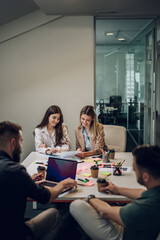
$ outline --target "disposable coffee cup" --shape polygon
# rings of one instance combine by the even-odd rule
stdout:
[[[115,157],[115,150],[114,149],[110,149],[109,151],[110,153],[109,157],[110,159],[114,159]]]
[[[102,187],[104,187],[108,185],[108,181],[107,183],[106,179],[100,178],[97,180],[97,188],[99,192],[103,192],[99,189]]]
[[[45,178],[46,172],[46,168],[43,166],[38,166],[37,168],[37,172],[40,173],[42,173],[43,178]]]
[[[92,167],[91,165],[90,172],[91,170],[91,175],[93,178],[97,178],[98,176],[99,169],[97,165],[93,165]]]

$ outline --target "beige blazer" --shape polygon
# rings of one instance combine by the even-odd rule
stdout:
[[[98,129],[98,134],[95,139],[93,139],[92,135],[90,140],[91,146],[91,150],[94,151],[95,154],[100,154],[101,152],[100,148],[101,149],[107,149],[107,145],[106,147],[104,137],[104,132],[103,125],[99,123],[98,122],[97,131]],[[83,152],[86,151],[85,148],[85,142],[83,134],[81,130],[83,129],[81,127],[77,127],[75,130],[76,144],[76,149],[81,148]]]

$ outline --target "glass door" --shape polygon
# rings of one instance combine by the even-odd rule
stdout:
[[[152,31],[146,35],[146,54],[145,69],[146,67],[145,76],[145,83],[146,81],[145,87],[146,85],[145,94],[144,114],[144,143],[147,144],[154,144],[155,140],[154,128],[155,114],[155,83],[154,64],[154,32]]]

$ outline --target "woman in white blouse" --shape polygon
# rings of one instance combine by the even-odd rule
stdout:
[[[47,110],[40,124],[36,127],[34,132],[35,136],[35,145],[36,151],[49,154],[55,153],[59,151],[69,150],[70,148],[70,140],[68,136],[68,134],[67,127],[62,125],[63,121],[63,115],[61,110],[58,106],[52,105]]]

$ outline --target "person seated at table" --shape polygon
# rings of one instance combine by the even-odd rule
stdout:
[[[71,150],[70,149],[70,140],[68,134],[67,127],[62,124],[63,122],[63,115],[61,110],[58,106],[54,105],[52,105],[47,109],[41,122],[35,129],[34,133],[35,137],[35,145],[36,151],[49,154],[55,153],[59,151]]]
[[[43,239],[52,240],[59,229],[61,221],[60,214],[55,208],[51,208],[41,213],[32,219],[25,221],[24,216],[27,198],[33,199],[41,203],[46,203],[51,202],[67,187],[76,187],[77,185],[75,180],[68,178],[64,180],[59,183],[54,187],[48,187],[46,188],[34,182],[41,179],[43,174],[35,174],[31,177],[26,171],[25,167],[19,163],[22,149],[22,142],[23,138],[22,133],[22,128],[17,124],[11,122],[5,121],[0,123],[0,186],[1,192],[0,203],[1,225],[1,239],[10,240],[10,239],[23,240],[32,239],[39,240]]]
[[[107,203],[97,198],[93,195],[88,196],[88,202],[81,200],[74,201],[70,206],[70,211],[72,215],[82,228],[89,236],[91,239],[98,240],[118,240],[122,239],[129,240],[155,240],[160,232],[160,206],[159,208],[160,200],[160,147],[156,146],[150,146],[138,146],[133,151],[133,170],[135,171],[137,182],[146,187],[146,189],[133,189],[117,186],[110,182],[108,186],[101,188],[104,192],[114,194],[126,196],[134,201],[124,206],[111,206]]]
[[[105,144],[104,136],[104,132],[103,125],[99,123],[98,124],[97,116],[96,114],[93,106],[88,105],[84,107],[83,107],[80,113],[80,122],[79,126],[75,129],[76,145],[76,147],[77,151],[81,151],[82,152],[75,155],[81,158],[83,158],[87,156],[93,156],[91,155],[101,154],[101,149],[103,149],[107,150],[107,146]]]

